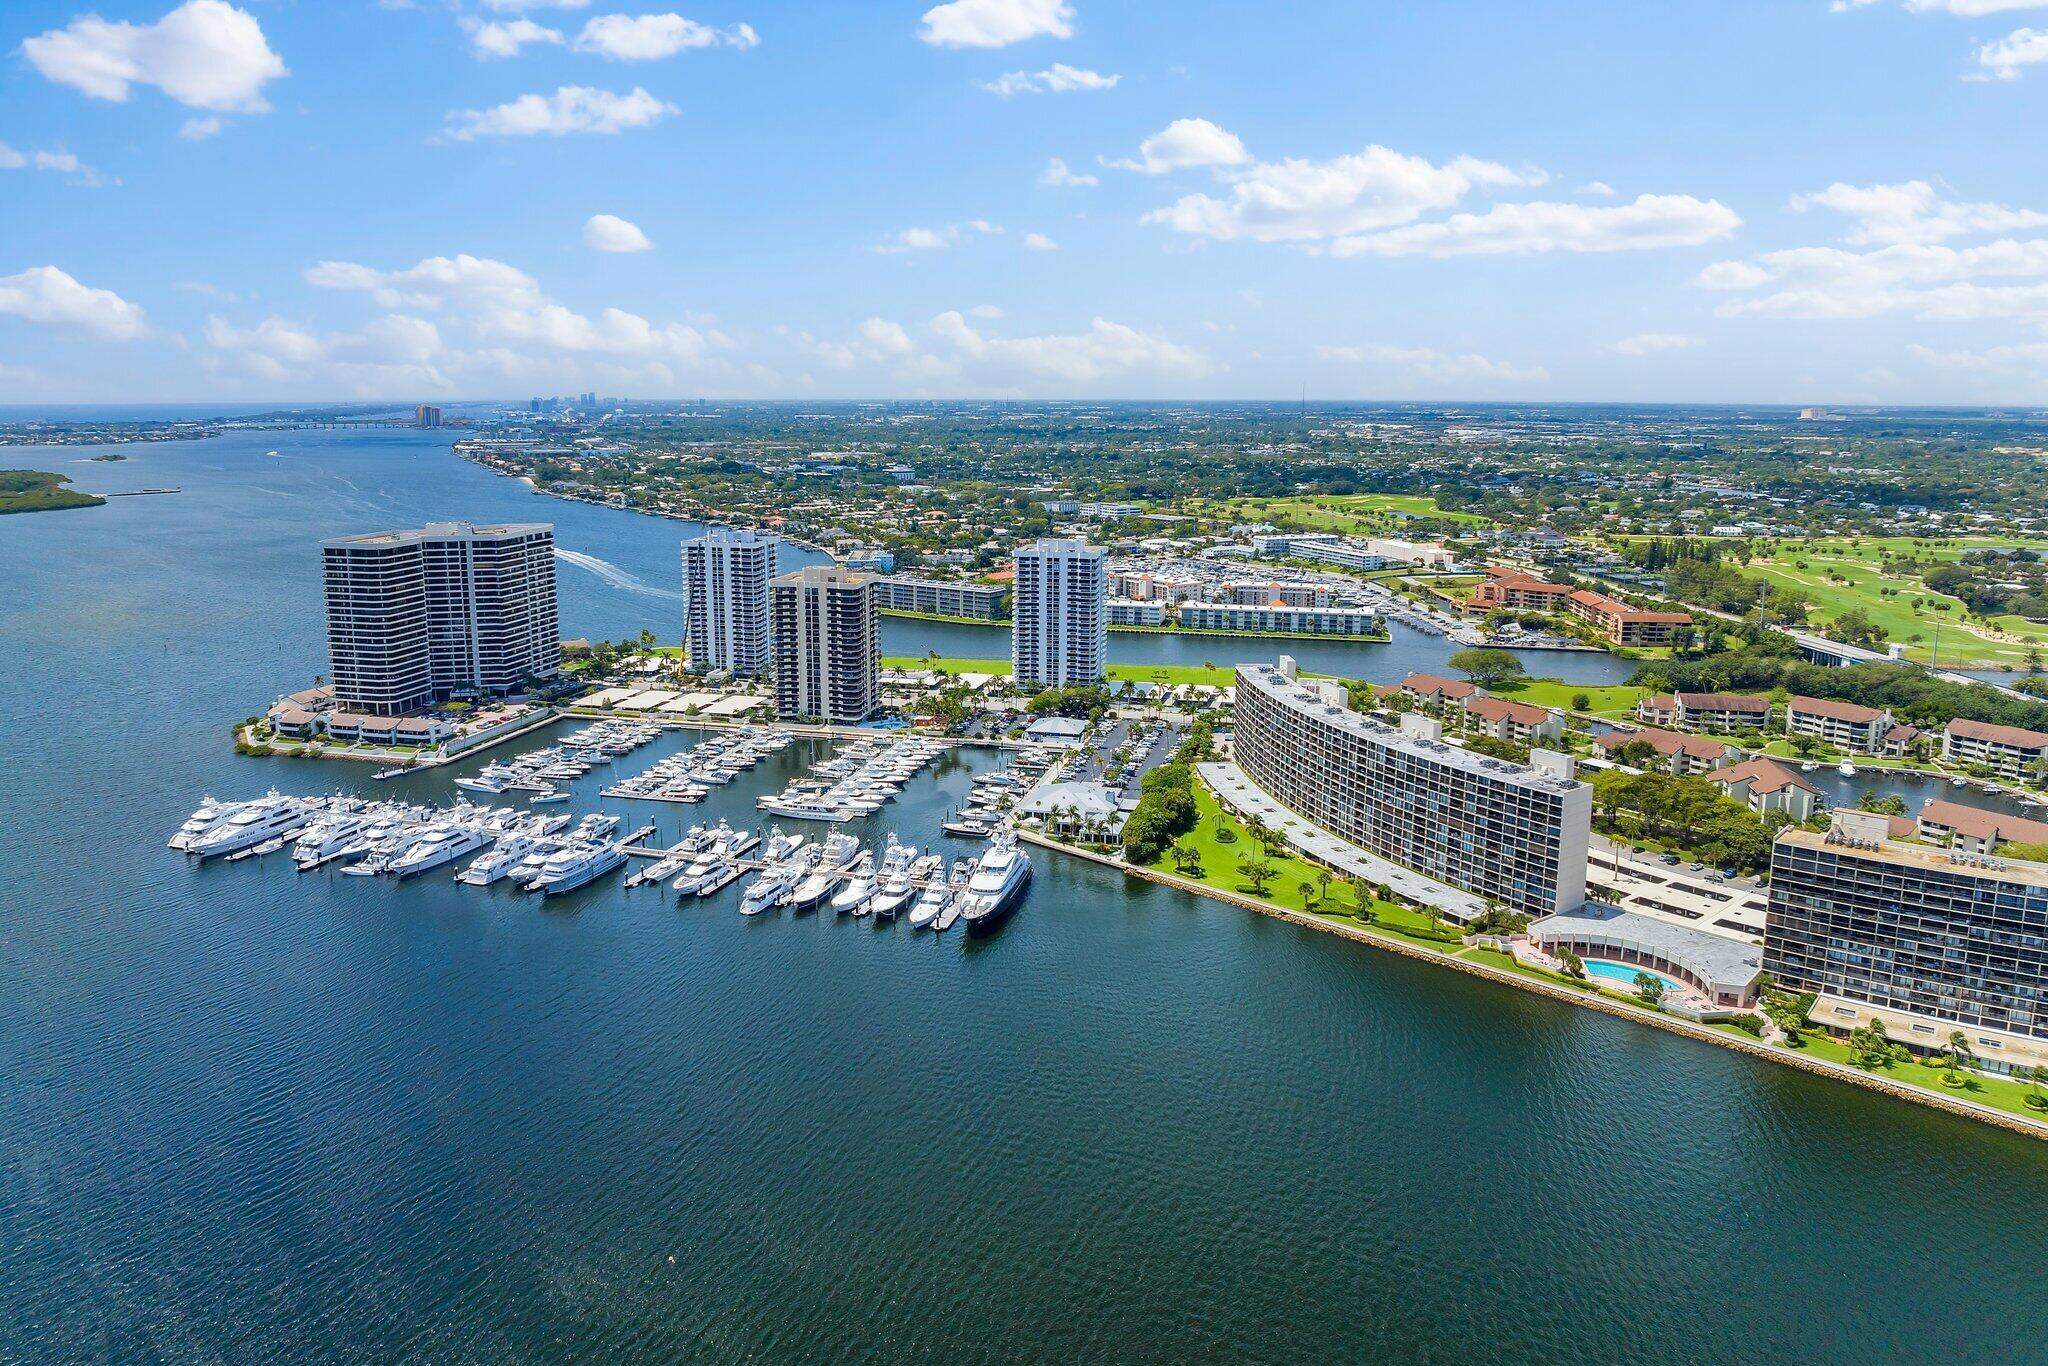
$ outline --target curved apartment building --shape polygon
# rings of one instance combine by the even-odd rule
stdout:
[[[1420,727],[1413,733],[1385,725],[1339,704],[1337,690],[1304,684],[1280,667],[1241,664],[1236,673],[1235,757],[1248,776],[1279,802],[1314,824],[1392,862],[1534,917],[1569,911],[1584,903],[1592,790],[1569,777],[1568,761],[1532,768],[1497,760],[1445,743]]]

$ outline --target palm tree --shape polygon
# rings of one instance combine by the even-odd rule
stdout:
[[[2041,1087],[2048,1082],[2048,1065],[2034,1065],[2028,1073],[2030,1090],[2025,1103],[2036,1109],[2048,1109],[2048,1097],[2044,1097]]]
[[[1968,1057],[1974,1065],[1974,1051],[1964,1031],[1951,1031],[1948,1041],[1947,1083],[1951,1085],[1961,1085],[1960,1072],[1964,1069],[1963,1059]]]
[[[1297,891],[1303,900],[1304,909],[1313,911],[1320,900],[1320,894],[1314,884],[1306,879],[1297,883]]]

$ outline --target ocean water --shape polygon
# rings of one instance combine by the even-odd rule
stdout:
[[[448,771],[377,785],[355,766],[236,758],[227,726],[320,669],[315,538],[436,517],[545,517],[559,526],[564,629],[613,637],[667,620],[677,523],[550,501],[451,458],[433,433],[336,431],[134,448],[120,465],[33,459],[95,489],[180,484],[186,492],[0,524],[0,1360],[424,1358],[1607,1361],[1732,1359],[1762,1350],[1799,1361],[2025,1360],[2045,1332],[2047,1146],[1040,853],[1030,899],[995,935],[938,937],[826,915],[739,917],[731,890],[702,903],[611,881],[543,907],[513,892],[296,873],[275,861],[192,867],[162,843],[200,796],[344,787],[449,798]],[[986,754],[941,764],[857,833],[928,841]],[[751,797],[806,762],[796,748],[694,809],[600,802],[586,779],[573,806],[659,822],[754,816]]]

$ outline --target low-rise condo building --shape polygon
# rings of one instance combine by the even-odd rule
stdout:
[[[1946,1049],[1952,1032],[1963,1032],[1980,1065],[2008,1072],[2048,1063],[2048,865],[1895,842],[1887,816],[1839,809],[1827,834],[1787,828],[1774,841],[1764,967],[1782,987],[1818,994],[1810,1018],[1837,1034],[1880,1020],[1893,1041],[1921,1051]]]
[[[1787,701],[1785,712],[1786,733],[1811,735],[1837,748],[1856,753],[1875,754],[1884,751],[1885,739],[1894,722],[1890,711],[1848,702],[1794,696]]]
[[[1730,798],[1741,802],[1759,816],[1779,812],[1798,823],[1812,818],[1821,800],[1820,790],[1794,770],[1767,758],[1756,758],[1710,772],[1705,777]]]
[[[1534,768],[1488,758],[1444,742],[1430,719],[1410,715],[1398,730],[1340,705],[1329,691],[1306,687],[1284,666],[1242,665],[1237,669],[1233,750],[1239,766],[1269,796],[1316,826],[1395,864],[1530,915],[1549,915],[1584,903],[1591,814],[1591,788],[1571,778],[1568,756],[1539,752]]]
[[[1694,730],[1728,732],[1750,729],[1768,729],[1774,708],[1768,696],[1724,693],[1679,692],[1671,695],[1650,695],[1639,700],[1636,718],[1648,725]]]
[[[1564,606],[1570,615],[1587,622],[1616,644],[1633,647],[1653,647],[1668,646],[1693,624],[1691,616],[1683,612],[1649,610],[1633,608],[1609,596],[1588,590],[1579,590],[1569,595]]]
[[[1466,611],[1484,613],[1500,610],[1554,613],[1564,610],[1566,602],[1574,590],[1568,586],[1547,582],[1527,573],[1490,567],[1487,572],[1491,577],[1476,590],[1466,605]]]
[[[1949,763],[1982,765],[2008,778],[2017,779],[2035,775],[2037,766],[2048,760],[2048,734],[2016,727],[1958,718],[1949,722],[1944,732],[1942,758]]]
[[[1995,854],[2005,844],[2048,845],[2048,823],[1939,799],[1929,801],[1918,815],[1916,823],[1919,838],[1926,843],[1970,853]]]
[[[1463,705],[1466,731],[1485,735],[1496,740],[1529,746],[1560,743],[1565,729],[1563,715],[1543,707],[1490,696],[1474,696],[1466,699]]]
[[[1702,736],[1653,728],[1636,730],[1614,730],[1596,737],[1595,743],[1610,759],[1625,748],[1639,743],[1649,746],[1665,770],[1677,776],[1701,775],[1727,765],[1740,762],[1746,753],[1736,746]],[[1637,766],[1645,768],[1659,766],[1646,763]]]
[[[1234,604],[1193,602],[1181,604],[1177,616],[1182,629],[1199,630],[1350,636],[1377,635],[1379,628],[1376,612],[1367,608],[1296,607],[1281,605],[1244,606]]]
[[[1467,681],[1448,679],[1440,676],[1419,672],[1406,675],[1399,686],[1399,691],[1417,706],[1433,710],[1449,705],[1461,707],[1467,700],[1484,694],[1478,686]]]
[[[904,575],[878,578],[874,589],[879,610],[956,617],[978,620],[1001,621],[1007,616],[1009,593],[1004,586],[957,580],[939,580]]]
[[[1106,624],[1111,627],[1135,627],[1156,628],[1166,625],[1168,605],[1164,600],[1143,600],[1123,598],[1110,598],[1105,601]]]

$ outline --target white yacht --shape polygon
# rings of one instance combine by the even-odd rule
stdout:
[[[950,891],[942,880],[934,879],[926,885],[918,895],[908,914],[908,923],[912,929],[923,929],[931,926],[952,899]]]
[[[743,915],[755,915],[782,903],[803,879],[809,875],[812,859],[801,854],[786,862],[772,864],[763,870],[748,887],[742,897],[740,908]]]
[[[851,819],[854,813],[830,802],[824,798],[781,798],[764,796],[756,800],[760,809],[791,819],[827,822],[843,822]]]
[[[490,843],[489,836],[477,829],[466,825],[450,824],[441,826],[413,845],[389,865],[388,871],[402,880],[439,868]]]
[[[240,809],[242,803],[220,802],[208,795],[166,843],[170,849],[187,852],[191,845],[210,830]]]
[[[785,903],[797,910],[811,909],[825,899],[844,879],[842,867],[825,857],[821,857],[791,889]]]
[[[493,847],[473,860],[455,880],[468,885],[488,886],[512,874],[517,866],[539,846],[539,837],[527,834],[513,833],[501,837]]]
[[[367,823],[362,816],[351,814],[331,815],[309,825],[301,834],[294,846],[294,862],[300,871],[309,871],[343,855],[352,849]]]
[[[892,833],[876,877],[876,886],[869,908],[875,915],[892,917],[912,898],[916,890],[912,882],[912,864],[918,860],[916,847],[897,842]]]
[[[321,799],[288,797],[273,794],[246,804],[188,844],[187,852],[203,859],[230,854],[299,830],[317,815],[322,804]]]
[[[1006,830],[997,833],[989,849],[985,851],[970,878],[965,895],[961,899],[960,917],[970,929],[988,928],[1001,921],[1020,900],[1031,879],[1032,867],[1029,857],[1017,847],[1014,834]]]
[[[559,895],[575,890],[616,869],[626,860],[622,846],[610,841],[600,839],[575,843],[548,858],[530,888],[546,896]]]
[[[864,852],[849,869],[846,885],[830,900],[833,910],[839,914],[852,914],[857,916],[865,914],[870,901],[877,889],[877,882],[873,869],[872,855]]]
[[[728,860],[720,853],[714,850],[699,854],[674,881],[672,889],[682,896],[698,895],[731,868]]]
[[[1844,759],[1838,768],[1838,773],[1844,777],[1854,777],[1858,773],[1853,760]]]

